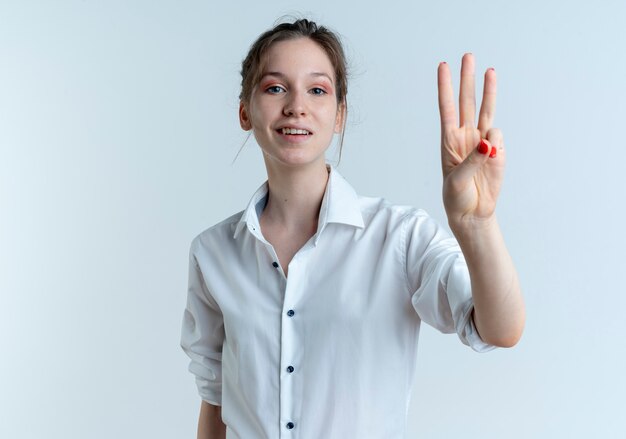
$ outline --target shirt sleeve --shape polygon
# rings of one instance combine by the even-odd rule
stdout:
[[[200,397],[204,400],[214,405],[221,405],[222,393],[222,349],[224,338],[224,328],[222,312],[207,288],[201,271],[193,251],[194,245],[192,244],[189,254],[189,274],[187,302],[183,317],[180,346],[191,360],[188,369],[196,378],[196,383]]]
[[[472,316],[474,305],[469,274],[465,259],[456,240],[435,221],[420,209],[406,216],[403,227],[405,248],[407,281],[412,304],[420,319],[443,333],[456,333],[462,342],[478,352],[488,352],[496,347],[486,343],[480,338]]]

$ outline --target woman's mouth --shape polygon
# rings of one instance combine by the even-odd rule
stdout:
[[[302,144],[307,143],[310,138],[312,137],[313,133],[305,129],[297,128],[284,127],[276,130],[276,131],[280,136],[285,141],[290,144]]]
[[[307,136],[313,134],[307,130],[303,129],[287,128],[283,128],[276,131],[284,135],[296,135],[303,136],[301,135]]]

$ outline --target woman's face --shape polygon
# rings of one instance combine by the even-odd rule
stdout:
[[[256,139],[262,150],[266,160],[276,161],[283,165],[296,166],[318,162],[325,163],[325,152],[332,140],[334,133],[339,133],[342,127],[344,111],[340,110],[336,99],[334,69],[323,48],[309,38],[300,38],[275,43],[269,48],[267,61],[260,81],[254,89],[249,102],[240,106],[240,123],[244,130],[252,129]]]

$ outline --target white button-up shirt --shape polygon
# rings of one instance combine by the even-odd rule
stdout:
[[[403,439],[414,377],[420,324],[424,322],[445,333],[457,332],[462,342],[481,352],[493,348],[480,339],[472,318],[473,303],[468,270],[457,242],[423,211],[407,206],[392,205],[384,199],[359,196],[330,164],[330,174],[320,210],[317,233],[295,254],[285,277],[273,247],[262,235],[259,219],[268,195],[267,181],[258,189],[245,210],[200,233],[191,243],[188,297],[182,325],[181,347],[191,359],[189,369],[195,376],[200,397],[212,405],[222,405],[222,419],[227,427],[227,439],[297,438],[302,439]]]

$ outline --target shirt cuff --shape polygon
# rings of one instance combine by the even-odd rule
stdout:
[[[466,345],[470,347],[475,351],[481,353],[488,352],[495,349],[497,346],[492,345],[485,342],[481,339],[472,316],[472,312],[474,308],[473,300],[468,300],[465,305],[462,317],[457,323],[456,331],[461,341]]]
[[[202,400],[207,402],[213,405],[222,406],[221,382],[217,387],[215,381],[210,381],[196,375],[196,384],[198,391],[198,393]]]

